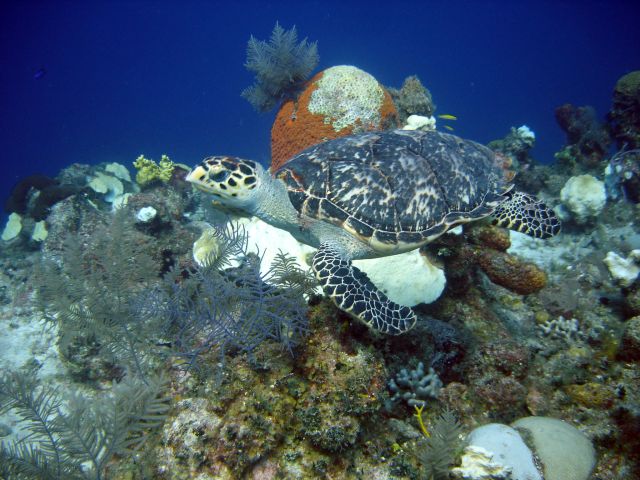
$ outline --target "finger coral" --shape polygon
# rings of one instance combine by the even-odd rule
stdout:
[[[472,277],[471,273],[475,267],[481,269],[489,278],[492,282],[520,295],[527,295],[538,291],[546,286],[547,278],[545,272],[533,263],[525,262],[505,251],[511,246],[508,231],[498,227],[486,225],[473,225],[465,228],[466,238],[453,237],[447,238],[447,256],[445,270],[447,274],[447,285],[459,292],[466,290]]]
[[[171,179],[175,165],[167,155],[162,155],[160,162],[158,163],[152,160],[146,158],[141,154],[132,165],[137,169],[136,182],[141,186],[146,186],[152,183],[159,181],[166,183]]]
[[[320,72],[309,81],[304,90],[296,100],[289,100],[282,104],[272,127],[271,137],[272,157],[271,169],[275,170],[293,156],[306,148],[324,141],[370,130],[383,130],[397,125],[397,111],[388,92],[373,76],[353,66],[335,66]]]

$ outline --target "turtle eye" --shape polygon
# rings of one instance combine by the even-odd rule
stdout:
[[[217,182],[221,182],[225,181],[228,177],[230,173],[226,170],[221,170],[210,177],[213,181]]]

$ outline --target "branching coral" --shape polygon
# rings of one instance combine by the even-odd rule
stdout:
[[[256,74],[256,80],[254,84],[243,91],[242,96],[251,103],[254,108],[260,112],[270,111],[281,100],[292,97],[306,80],[319,61],[316,42],[309,43],[306,38],[299,43],[295,25],[289,30],[284,30],[277,22],[271,34],[269,42],[257,40],[252,35],[248,43],[245,67]]]
[[[405,400],[408,406],[424,406],[427,400],[437,398],[439,391],[442,387],[442,383],[434,369],[430,367],[428,373],[425,373],[423,363],[419,362],[416,368],[409,371],[403,368],[398,373],[395,378],[390,380],[388,385],[393,394],[391,401]]]
[[[167,183],[172,177],[175,165],[167,155],[162,155],[160,162],[158,163],[152,160],[146,158],[141,154],[132,165],[137,169],[136,182],[143,187],[155,182],[161,181],[159,182]]]

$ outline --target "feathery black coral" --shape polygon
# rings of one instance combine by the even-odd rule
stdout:
[[[222,355],[230,351],[251,352],[264,341],[275,341],[290,351],[307,330],[307,304],[303,296],[310,293],[315,286],[315,280],[308,274],[300,269],[292,258],[282,253],[277,256],[267,273],[261,272],[262,259],[258,256],[247,252],[247,234],[241,226],[230,224],[226,226],[216,226],[213,232],[218,246],[215,254],[211,255],[206,265],[192,272],[190,278],[179,281],[175,276],[180,273],[172,270],[166,279],[171,291],[163,296],[161,292],[150,295],[156,298],[157,311],[173,329],[173,353],[193,365],[203,353],[217,349]],[[241,265],[228,269],[232,257],[241,258]]]
[[[426,478],[437,480],[449,478],[449,472],[451,467],[458,459],[466,443],[462,438],[463,429],[452,411],[446,410],[435,420],[430,430],[430,436],[424,438],[417,452],[417,457],[423,465],[426,472]]]
[[[69,235],[61,252],[59,262],[48,259],[42,262],[36,276],[37,304],[45,320],[58,326],[59,347],[65,358],[75,364],[82,380],[93,376],[92,366],[96,365],[94,357],[100,357],[102,365],[114,365],[127,371],[143,378],[156,362],[153,346],[161,329],[157,319],[151,318],[140,319],[138,303],[141,293],[149,289],[158,279],[159,267],[135,231],[132,212],[125,208],[120,210],[106,223],[94,231],[90,238],[83,238],[78,235]],[[88,346],[80,348],[93,354],[82,357],[75,354],[79,346]]]
[[[166,380],[161,377],[149,378],[146,384],[132,379],[127,379],[112,389],[110,395],[90,399],[77,395],[65,402],[59,390],[40,383],[33,373],[6,372],[0,376],[0,414],[12,410],[18,415],[22,424],[29,433],[27,437],[19,441],[0,443],[0,479],[50,479],[61,480],[92,479],[99,480],[103,478],[106,466],[113,456],[133,450],[145,441],[147,433],[162,424],[169,408],[169,398],[163,393],[166,389]]]
[[[265,112],[271,109],[280,101],[286,98],[294,96],[297,91],[317,65],[319,60],[316,42],[308,42],[306,38],[299,43],[295,25],[289,30],[285,30],[276,22],[269,42],[258,40],[252,35],[248,43],[245,67],[256,74],[256,80],[254,84],[243,91],[242,96],[250,102],[258,112]]]

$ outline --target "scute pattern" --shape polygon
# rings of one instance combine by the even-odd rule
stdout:
[[[312,264],[316,276],[324,290],[332,299],[339,308],[353,315],[369,327],[382,333],[396,335],[403,333],[411,329],[416,324],[416,315],[410,308],[394,303],[375,287],[366,275],[358,269],[347,259],[343,258],[337,250],[329,244],[322,244],[312,259]]]
[[[493,223],[499,226],[524,233],[535,238],[549,238],[559,233],[561,227],[558,219],[553,211],[542,201],[530,195],[520,192],[514,192],[509,195],[509,199],[501,203],[496,209],[492,216]]]
[[[491,213],[509,187],[501,168],[495,161],[495,156],[487,147],[446,133],[396,130],[387,132],[365,133],[317,145],[294,157],[273,174],[286,182],[293,205],[304,214],[340,225],[360,237],[391,245],[396,243],[417,244],[444,232],[451,225],[483,217]],[[322,199],[319,210],[314,199]]]

